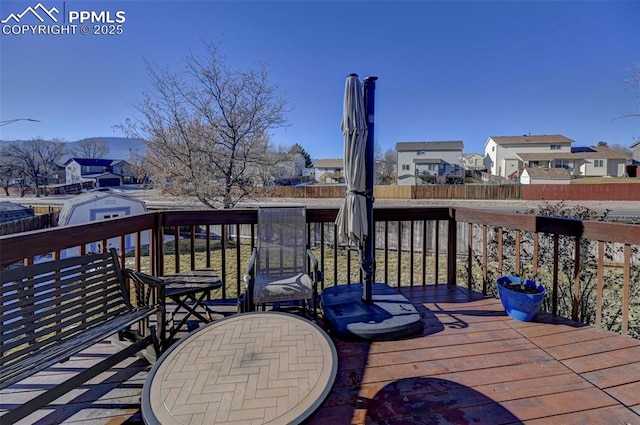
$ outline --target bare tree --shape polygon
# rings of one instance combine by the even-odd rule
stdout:
[[[618,118],[633,118],[637,119],[640,118],[640,64],[636,63],[631,72],[631,77],[626,81],[629,86],[631,91],[635,92],[635,96],[638,102],[638,109],[634,111],[630,111],[618,117]],[[636,140],[640,139],[639,135]]]
[[[599,141],[597,146],[600,147],[605,147],[618,152],[624,155],[628,158],[632,157],[633,153],[631,149],[621,144],[617,143],[616,143],[609,145],[609,143],[604,141]]]
[[[0,153],[0,184],[4,190],[6,197],[10,195],[9,191],[9,187],[13,184],[17,176],[17,174],[14,166],[12,165],[10,157],[5,154],[6,148],[3,147]]]
[[[17,175],[17,179],[27,184],[33,184],[36,196],[40,196],[40,187],[48,183],[55,166],[65,152],[66,148],[64,143],[59,141],[47,141],[40,139],[35,139],[20,143],[13,143],[8,146],[5,151],[8,158],[13,166]]]
[[[142,100],[134,104],[139,116],[128,120],[119,127],[127,134],[144,142],[147,147],[148,168],[155,185],[162,185],[164,190],[176,195],[193,196],[210,208],[218,207],[231,208],[244,198],[252,195],[253,182],[259,180],[259,171],[267,162],[270,149],[269,130],[285,125],[284,116],[286,101],[278,93],[277,87],[269,83],[265,64],[256,70],[231,69],[216,45],[206,43],[203,56],[192,52],[185,60],[185,72],[178,74],[147,63],[147,70],[153,90],[144,94]]]
[[[377,158],[378,178],[378,184],[390,184],[395,181],[396,153],[394,149],[389,148]]]
[[[77,142],[70,148],[70,153],[73,157],[91,159],[103,159],[107,157],[110,151],[110,148],[105,141],[99,138],[87,138],[89,139],[84,139]]]
[[[127,161],[129,165],[129,168],[137,183],[146,186],[149,182],[149,174],[147,162],[147,155],[139,150],[135,149],[129,148]]]

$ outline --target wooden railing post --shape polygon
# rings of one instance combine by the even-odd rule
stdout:
[[[456,210],[452,208],[449,209],[448,230],[448,235],[447,270],[447,285],[456,285],[457,253],[457,231]]]

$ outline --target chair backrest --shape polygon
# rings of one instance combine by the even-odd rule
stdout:
[[[260,207],[258,211],[258,230],[256,274],[258,279],[268,279],[288,277],[301,273],[306,273],[306,250],[307,246],[306,217],[306,207]]]

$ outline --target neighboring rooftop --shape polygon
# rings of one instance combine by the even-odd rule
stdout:
[[[35,215],[33,209],[13,202],[5,201],[0,201],[0,223],[3,223],[22,219],[32,217]]]
[[[344,163],[343,159],[320,159],[315,163],[315,167],[318,168],[342,168],[344,167]]]
[[[552,168],[530,167],[526,167],[525,170],[531,178],[546,179],[554,179],[569,180],[571,177],[565,168]]]
[[[461,141],[426,141],[422,142],[396,142],[396,151],[418,151],[422,150],[429,151],[457,150],[462,150],[464,147],[464,143]]]
[[[489,139],[491,139],[500,145],[527,144],[552,144],[550,143],[559,144],[572,144],[573,140],[561,135],[524,135],[520,136],[490,136]]]
[[[572,147],[570,152],[559,152],[537,153],[519,153],[515,155],[525,161],[564,159],[576,160],[581,159],[627,159],[627,155],[619,151],[605,147],[598,146],[600,147]]]

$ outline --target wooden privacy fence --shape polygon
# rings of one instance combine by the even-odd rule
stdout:
[[[582,184],[550,185],[538,184],[528,185],[512,184],[498,185],[494,184],[480,185],[473,184],[457,185],[378,185],[374,187],[374,198],[379,199],[465,199],[488,200],[603,200],[640,201],[640,184],[635,183],[606,183],[604,184]],[[347,188],[343,185],[324,185],[326,186],[284,187],[264,187],[256,188],[256,196],[270,198],[343,198]]]
[[[426,185],[413,187],[414,191],[412,199],[465,199],[498,200],[517,200],[521,199],[521,185],[509,184],[511,185]]]
[[[604,201],[610,200],[631,201],[640,201],[640,184],[634,183],[606,183],[602,184],[581,184],[559,185],[522,185],[522,200],[569,200],[576,201],[581,200]]]
[[[59,212],[53,212],[49,213],[12,221],[0,224],[0,235],[6,235],[48,228],[56,226]]]
[[[374,197],[378,199],[498,199],[521,199],[520,185],[425,185],[421,186],[401,185],[376,185],[374,189]],[[325,185],[327,186],[279,187],[278,186],[256,188],[256,196],[274,198],[344,198],[347,188],[343,185]]]

